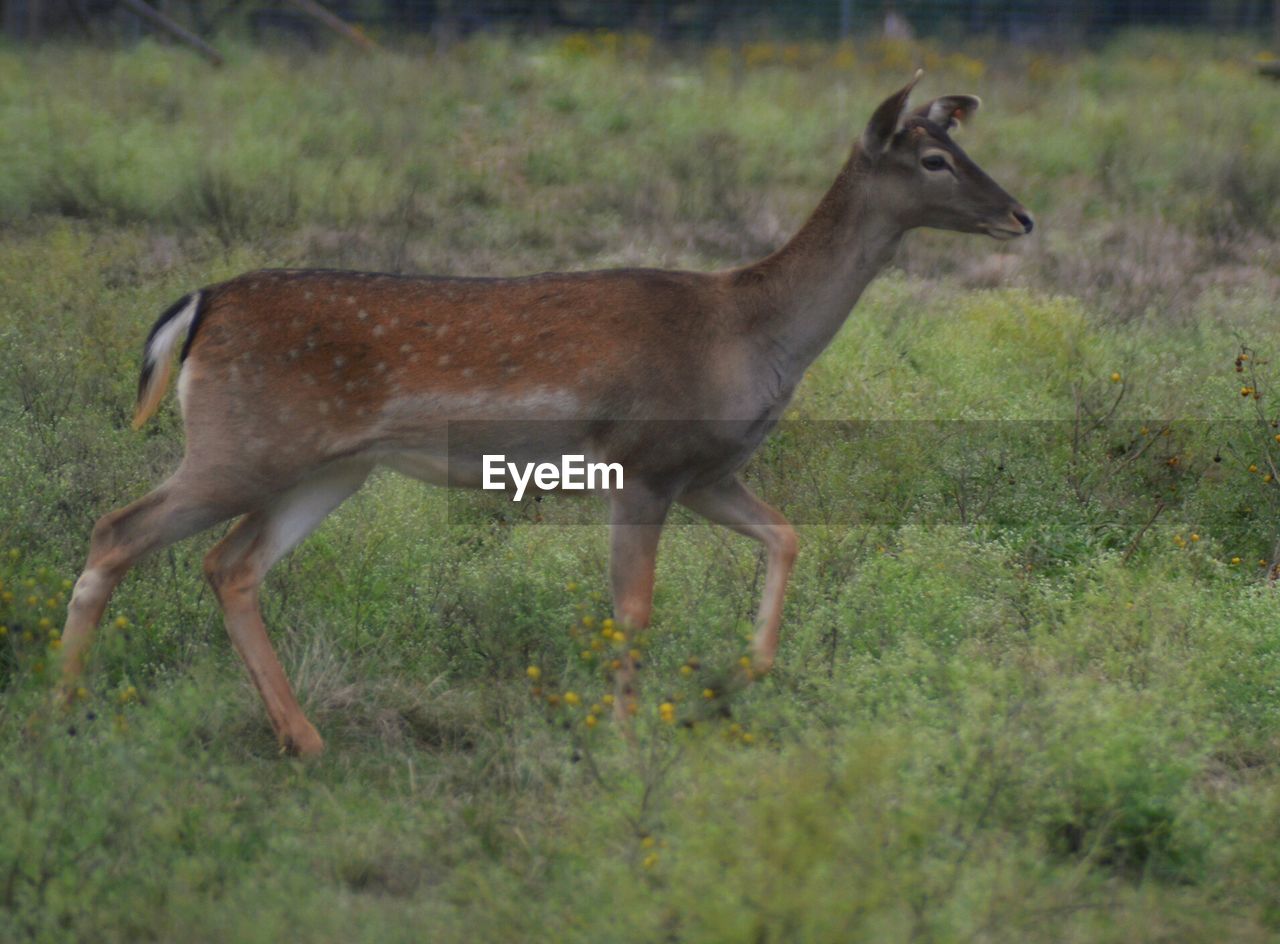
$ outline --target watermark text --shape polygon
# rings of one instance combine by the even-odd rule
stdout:
[[[531,482],[538,491],[567,490],[623,489],[623,466],[619,463],[587,462],[585,455],[563,455],[559,464],[548,462],[520,464],[506,461],[505,454],[484,454],[483,459],[483,475],[482,488],[486,490],[508,490],[508,481],[515,485],[511,501],[520,502]]]

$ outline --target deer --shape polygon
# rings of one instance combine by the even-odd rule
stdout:
[[[301,709],[267,633],[258,603],[264,576],[381,466],[440,486],[478,487],[482,455],[497,452],[546,457],[570,451],[622,464],[624,487],[605,490],[610,531],[608,580],[616,622],[631,635],[650,623],[659,537],[673,505],[759,542],[765,555],[765,578],[751,641],[751,672],[767,673],[775,661],[786,588],[798,552],[797,533],[784,515],[748,490],[739,473],[781,417],[808,367],[832,341],[870,281],[890,262],[907,231],[925,226],[1008,240],[1032,232],[1033,217],[956,145],[950,133],[981,106],[972,95],[947,95],[907,110],[919,72],[875,109],[834,182],[798,232],[775,252],[749,265],[714,272],[638,269],[546,273],[514,278],[428,277],[317,269],[258,270],[191,292],[160,314],[144,344],[133,427],[139,429],[161,405],[180,343],[177,397],[185,431],[185,453],[172,476],[136,502],[102,516],[92,528],[88,558],[69,599],[59,693],[72,700],[88,646],[114,589],[139,558],[216,525],[238,519],[206,555],[203,565],[230,637],[260,695],[282,752],[306,756],[322,753],[324,741]],[[628,657],[616,677],[619,692],[634,705],[633,666]]]

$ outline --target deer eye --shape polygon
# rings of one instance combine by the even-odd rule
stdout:
[[[921,164],[926,170],[933,171],[940,171],[950,169],[948,163],[944,157],[938,154],[929,154],[922,158]]]

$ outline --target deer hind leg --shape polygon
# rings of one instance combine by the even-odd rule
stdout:
[[[767,557],[765,585],[758,614],[753,642],[754,668],[761,672],[769,671],[774,661],[786,587],[797,553],[797,538],[795,530],[781,513],[754,495],[741,481],[735,477],[716,485],[682,496],[680,502],[697,514],[756,540],[765,546]]]
[[[228,633],[263,701],[272,725],[283,750],[297,755],[314,755],[323,751],[323,741],[301,710],[268,637],[259,609],[259,593],[262,580],[271,567],[310,533],[322,520],[362,485],[371,468],[363,465],[334,470],[299,484],[264,507],[245,516],[205,557],[204,570],[222,609]]]
[[[648,627],[651,615],[657,551],[663,524],[670,507],[670,500],[637,486],[624,493],[615,493],[611,505],[611,541],[610,572],[612,596],[615,615],[628,634]],[[616,675],[615,714],[621,718],[628,715],[636,699],[635,666],[628,649],[621,657],[621,666]]]
[[[136,502],[103,516],[94,526],[86,566],[74,587],[62,636],[62,685],[64,697],[71,692],[83,669],[83,657],[114,590],[131,566],[144,555],[183,539],[232,516],[236,511],[200,495],[188,487],[180,472]]]

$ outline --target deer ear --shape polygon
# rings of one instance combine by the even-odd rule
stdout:
[[[940,97],[914,110],[912,116],[927,119],[949,131],[957,127],[981,106],[981,100],[975,96],[967,95],[950,95]]]
[[[877,156],[886,149],[899,127],[911,92],[923,73],[923,70],[917,70],[910,82],[901,89],[883,101],[874,112],[863,133],[861,141],[863,151],[870,156]]]

